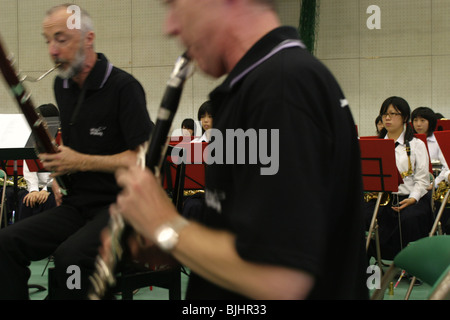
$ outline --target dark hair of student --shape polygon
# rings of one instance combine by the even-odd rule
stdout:
[[[195,123],[193,119],[191,118],[187,118],[185,119],[184,119],[181,125],[181,128],[191,129],[193,132],[195,137]]]
[[[439,113],[435,113],[437,120],[444,119],[445,119],[445,116],[443,114]]]
[[[431,136],[436,129],[437,121],[436,115],[432,109],[427,107],[418,107],[412,112],[411,117],[411,121],[413,122],[415,118],[420,117],[425,119],[428,120],[429,125],[427,133],[427,136]],[[415,131],[413,127],[414,133]]]
[[[381,120],[382,123],[382,116],[380,115],[378,115],[375,120],[375,126],[377,133],[380,133],[380,131],[378,131],[378,124]]]
[[[406,122],[405,141],[411,141],[414,136],[414,132],[412,127],[409,123],[411,111],[410,107],[408,103],[404,98],[393,96],[386,99],[383,103],[380,109],[380,116],[387,112],[388,108],[392,105],[396,111],[400,113],[405,125]],[[379,138],[384,138],[387,133],[386,127],[380,131]]]
[[[205,102],[200,106],[200,107],[198,111],[198,120],[200,121],[203,116],[207,113],[212,117],[214,117],[213,114],[211,102],[209,100]]]

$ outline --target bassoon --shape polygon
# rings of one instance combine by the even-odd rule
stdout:
[[[7,57],[5,49],[0,38],[0,69],[9,87],[12,94],[16,100],[30,127],[35,140],[35,148],[36,154],[45,153],[54,154],[58,152],[58,146],[54,138],[50,135],[46,121],[36,110],[31,99],[31,94],[29,94],[23,84],[24,78],[20,80],[10,61]],[[55,178],[63,195],[67,195],[70,191],[68,190],[69,184],[69,177],[66,175],[62,175]],[[57,65],[44,74],[40,79],[42,78],[57,68]]]
[[[168,138],[174,117],[178,107],[185,81],[194,73],[194,67],[189,57],[184,52],[177,60],[166,87],[158,113],[154,129],[152,131],[147,150],[144,150],[144,156],[138,157],[138,164],[143,168],[147,167],[157,176],[158,176],[165,157],[168,145]],[[113,215],[109,220],[108,227],[111,239],[110,243],[110,247],[105,250],[110,252],[105,255],[107,258],[106,262],[99,254],[96,259],[94,273],[89,277],[92,285],[88,298],[92,300],[98,300],[110,297],[112,289],[116,283],[115,276],[118,264],[125,256],[127,241],[132,232],[131,226],[125,223],[121,215]]]

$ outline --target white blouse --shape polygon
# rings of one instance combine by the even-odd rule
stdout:
[[[50,176],[51,172],[30,172],[28,167],[25,160],[24,160],[23,165],[23,175],[25,180],[27,184],[27,188],[28,192],[43,190],[47,191],[47,187],[51,185],[53,180]]]
[[[413,174],[402,179],[404,183],[399,185],[398,194],[409,196],[409,198],[414,198],[417,202],[428,192],[427,189],[430,183],[429,158],[425,143],[419,139],[413,138],[410,142],[411,155],[410,156]],[[396,164],[400,174],[407,171],[409,167],[408,162],[408,156],[406,152],[406,145],[404,142],[404,131],[397,140],[399,144],[395,150]],[[387,134],[385,139],[388,139]]]
[[[442,164],[442,168],[440,174],[436,177],[435,182],[435,187],[437,187],[440,182],[445,180],[448,179],[449,169],[446,161],[443,155],[438,143],[434,134],[430,135],[432,136],[427,137],[427,141],[429,153],[431,161],[438,161]]]

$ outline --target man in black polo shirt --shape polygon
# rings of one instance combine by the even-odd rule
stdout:
[[[58,197],[59,206],[4,229],[0,233],[0,299],[28,299],[27,283],[30,273],[28,269],[29,262],[53,255],[56,269],[55,299],[84,299],[90,285],[88,279],[93,270],[101,231],[109,221],[109,205],[115,202],[119,189],[114,176],[115,170],[137,163],[139,147],[149,139],[152,125],[147,109],[144,90],[136,79],[111,64],[104,55],[94,51],[94,33],[91,19],[85,11],[81,11],[81,29],[70,29],[67,22],[72,13],[65,4],[49,10],[43,22],[43,31],[52,60],[60,64],[60,76],[55,80],[54,91],[60,113],[63,144],[56,155],[46,154],[39,155],[46,169],[53,172],[55,176],[68,174],[69,180],[67,187],[68,194]],[[53,190],[58,191],[60,186],[53,185]]]
[[[210,154],[218,161],[209,164],[206,170],[206,221],[202,224],[181,218],[168,201],[149,171],[143,174],[136,168],[118,171],[118,181],[126,190],[118,196],[119,209],[136,230],[192,270],[186,299],[368,299],[362,206],[362,185],[359,148],[355,127],[348,104],[339,86],[329,71],[304,48],[294,28],[281,27],[271,0],[177,0],[168,2],[167,32],[180,37],[189,54],[207,74],[217,77],[228,74],[227,79],[209,95],[214,111],[214,131],[210,146],[216,150]],[[252,159],[251,150],[259,154],[257,164]],[[239,159],[248,161],[242,165]],[[126,187],[132,181],[133,188]],[[161,195],[156,201],[154,194]]]

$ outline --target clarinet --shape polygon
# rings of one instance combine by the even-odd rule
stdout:
[[[173,120],[178,107],[185,81],[194,73],[194,67],[186,53],[177,58],[177,60],[166,87],[158,113],[156,123],[151,135],[147,150],[145,151],[146,147],[142,148],[141,156],[137,159],[142,168],[146,166],[158,177],[166,154],[168,143],[168,137]],[[113,215],[108,224],[111,240],[111,246],[106,250],[109,250],[108,261],[103,260],[99,254],[96,259],[94,273],[90,276],[91,288],[88,298],[91,300],[98,300],[106,298],[110,298],[113,293],[111,291],[114,287],[116,283],[115,275],[118,264],[125,256],[126,241],[132,233],[132,228],[125,223],[121,215]],[[147,154],[147,162],[145,165],[145,154]]]
[[[4,48],[0,40],[0,69],[13,95],[32,130],[32,133],[35,139],[35,151],[38,156],[41,153],[47,153],[54,154],[58,152],[58,146],[54,139],[50,135],[46,121],[36,110],[31,100],[31,94],[29,94],[23,84],[26,77],[20,80],[6,55]],[[69,178],[66,174],[55,178],[63,195],[68,195]],[[38,81],[57,68],[60,65],[56,65],[35,81]]]

